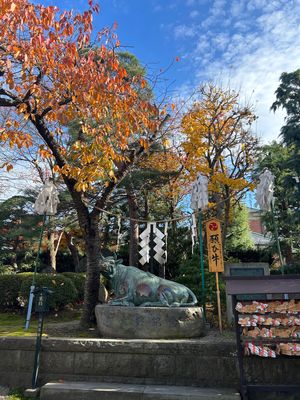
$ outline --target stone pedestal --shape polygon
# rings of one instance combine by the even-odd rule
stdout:
[[[133,307],[102,305],[96,305],[95,311],[98,329],[101,337],[110,338],[141,339],[172,339],[191,338],[204,336],[205,332],[205,327],[202,307]]]

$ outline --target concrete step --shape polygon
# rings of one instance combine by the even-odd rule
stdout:
[[[41,388],[40,400],[45,400],[240,400],[240,395],[232,389],[211,389],[194,387],[146,385],[93,382],[63,382],[59,383],[48,383]]]

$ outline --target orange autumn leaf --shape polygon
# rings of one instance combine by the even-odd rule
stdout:
[[[121,46],[116,34],[105,28],[97,36],[99,42],[91,43],[93,13],[98,11],[98,5],[89,0],[89,10],[77,14],[70,11],[59,11],[57,7],[31,3],[26,0],[0,0],[1,15],[0,30],[0,56],[1,84],[5,95],[0,100],[0,106],[13,99],[12,107],[17,114],[15,120],[5,126],[0,135],[1,141],[19,149],[32,147],[36,139],[47,143],[48,148],[44,147],[37,151],[42,158],[55,158],[57,165],[54,169],[64,177],[75,180],[74,188],[79,191],[87,191],[92,187],[93,183],[108,176],[115,163],[128,162],[127,150],[136,132],[152,132],[157,129],[158,119],[157,109],[146,100],[142,100],[132,81],[124,79],[127,75],[126,71],[120,64],[114,48]],[[81,130],[84,140],[75,141],[73,145],[68,146],[69,138],[65,128],[76,120],[81,120]],[[148,147],[147,139],[142,139],[141,144],[144,148]],[[25,29],[26,35],[20,35]],[[36,128],[28,130],[28,126]],[[118,26],[114,23],[113,30]]]

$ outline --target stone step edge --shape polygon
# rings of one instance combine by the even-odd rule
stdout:
[[[86,393],[90,392],[105,393],[115,393],[138,394],[142,395],[141,398],[146,400],[148,396],[152,398],[155,396],[160,399],[169,399],[171,395],[179,399],[196,399],[211,400],[215,399],[226,400],[240,400],[240,395],[234,389],[220,388],[205,388],[186,386],[149,385],[112,383],[100,382],[76,382],[66,381],[64,382],[50,382],[46,384],[41,388],[40,399],[50,399],[52,394],[53,398],[59,398],[57,392],[64,393]]]

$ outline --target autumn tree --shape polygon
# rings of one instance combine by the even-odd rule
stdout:
[[[56,7],[32,4],[25,0],[0,0],[2,17],[0,24],[0,73],[1,77],[0,106],[14,110],[11,117],[0,131],[0,140],[10,146],[31,147],[34,137],[39,137],[44,155],[54,158],[54,171],[61,176],[72,198],[85,240],[85,249],[87,257],[87,275],[82,323],[87,324],[94,320],[94,308],[97,301],[99,282],[99,257],[100,253],[99,224],[101,214],[115,188],[141,156],[146,148],[156,141],[162,129],[157,108],[139,96],[135,88],[136,78],[126,80],[127,74],[125,68],[120,65],[115,53],[120,43],[109,30],[105,29],[97,35],[96,45],[91,46],[92,18],[97,9],[89,0],[90,9],[80,14],[75,14],[71,11],[60,12]],[[80,127],[76,140],[69,146],[70,138],[65,127],[72,121],[80,121]],[[20,116],[34,128],[32,133],[27,131],[19,122]],[[141,78],[140,85],[146,85]]]
[[[228,224],[230,220],[230,212],[233,204],[241,199],[246,190],[252,187],[251,183],[250,174],[257,152],[257,138],[251,133],[251,124],[256,118],[251,108],[240,104],[239,94],[229,89],[223,89],[212,84],[206,84],[200,88],[197,94],[197,98],[182,119],[182,131],[185,136],[182,145],[186,155],[186,161],[185,166],[193,181],[197,174],[201,173],[207,176],[209,180],[209,199],[216,211],[214,215],[223,220],[223,238],[226,237]]]

